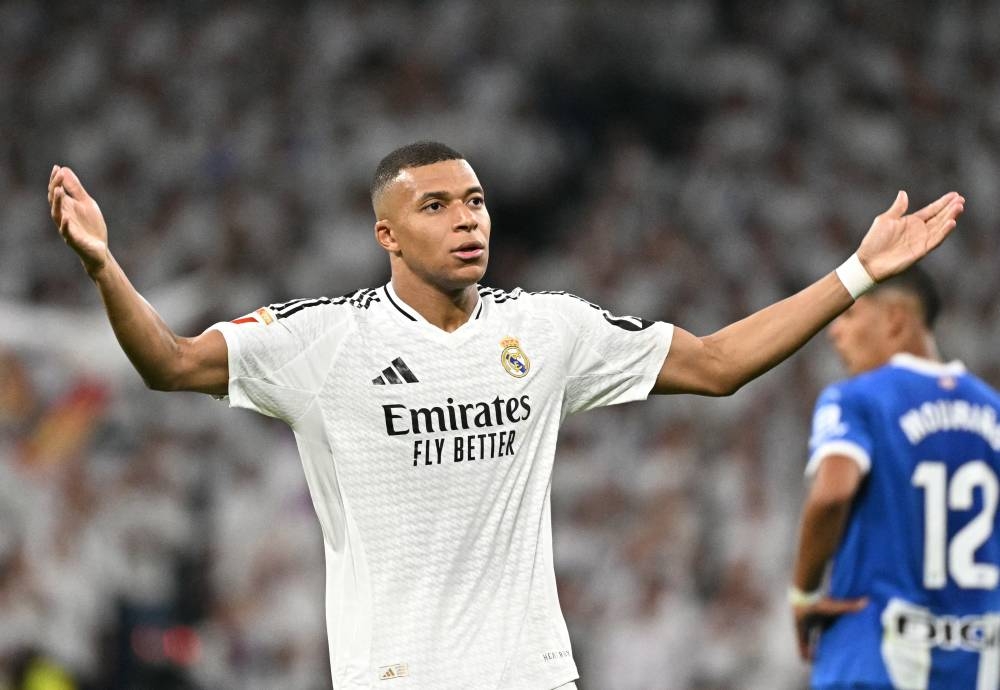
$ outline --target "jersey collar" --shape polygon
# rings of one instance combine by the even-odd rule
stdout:
[[[425,325],[430,328],[441,331],[438,327],[431,324],[418,312],[407,304],[399,297],[390,281],[382,287],[389,303],[397,313],[408,320]],[[477,303],[467,322],[454,331],[457,332],[464,328],[470,323],[479,319],[483,310],[483,298],[476,291]]]
[[[922,358],[908,353],[897,353],[890,358],[890,365],[906,369],[930,376],[958,376],[966,373],[966,368],[961,361],[955,360],[945,363]]]

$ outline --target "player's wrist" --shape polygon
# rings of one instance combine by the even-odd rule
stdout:
[[[103,253],[98,257],[92,257],[81,255],[79,256],[89,277],[95,282],[99,282],[103,276],[107,274],[114,261],[108,249],[105,249]]]
[[[796,585],[791,585],[788,589],[787,597],[790,605],[796,608],[804,608],[812,606],[822,599],[824,595],[822,588],[818,588],[811,591],[806,591],[799,589]]]
[[[854,300],[867,292],[876,285],[875,281],[861,262],[858,254],[854,253],[842,264],[836,269],[835,273]]]

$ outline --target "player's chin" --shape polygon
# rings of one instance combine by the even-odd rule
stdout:
[[[484,256],[480,260],[474,261],[465,261],[460,265],[452,268],[448,273],[448,281],[453,287],[457,288],[469,286],[480,282],[485,275],[487,264]]]

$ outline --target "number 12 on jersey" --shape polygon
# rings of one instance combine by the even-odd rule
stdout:
[[[912,484],[924,491],[924,559],[923,582],[926,589],[940,589],[945,588],[949,574],[957,585],[964,589],[993,589],[1000,583],[1000,568],[993,564],[975,562],[975,553],[992,535],[1000,491],[997,475],[984,460],[972,460],[961,465],[954,473],[949,483],[946,463],[937,461],[924,461],[918,464],[912,476]],[[977,487],[981,491],[982,508],[949,542],[947,522],[949,511],[966,511],[972,508]]]

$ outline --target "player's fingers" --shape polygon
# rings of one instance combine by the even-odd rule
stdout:
[[[822,600],[816,604],[812,612],[816,617],[829,618],[838,617],[838,616],[859,611],[865,607],[868,603],[868,599],[863,597],[852,599],[835,599],[827,598]]]
[[[811,656],[809,640],[810,636],[808,627],[800,622],[796,624],[796,634],[798,650],[800,658],[804,661],[809,661]]]
[[[54,165],[49,179],[48,186],[48,190],[49,200],[51,204],[52,199],[52,195],[56,186],[58,185],[57,176],[60,169],[59,165]]]
[[[906,211],[908,204],[908,197],[905,191],[900,190],[891,206],[887,210],[884,215],[893,218],[900,218]]]
[[[57,187],[52,193],[52,199],[50,205],[51,216],[56,223],[59,224],[61,213],[61,205],[63,196],[61,187]]]
[[[54,193],[54,199],[52,215],[53,219],[61,232],[64,233],[68,227],[69,217],[73,211],[72,207],[75,202],[66,195],[63,187],[57,187]]]
[[[954,218],[964,210],[965,199],[959,195],[955,195],[932,216],[931,220]]]
[[[55,175],[50,183],[50,187],[52,190],[54,196],[56,190],[61,188],[64,197],[69,197],[71,196],[65,186],[65,174],[68,169],[64,168],[60,168]]]
[[[948,206],[946,210],[946,219],[956,219],[964,212],[965,206],[965,199],[962,197],[956,197]]]
[[[844,613],[851,613],[860,611],[867,607],[869,600],[867,597],[852,599],[843,601],[844,609]]]
[[[954,228],[957,223],[957,219],[964,211],[964,200],[959,197],[950,203],[931,219],[926,224],[931,232],[942,235],[942,236]]]
[[[63,168],[62,182],[68,196],[74,199],[82,199],[86,197],[86,192],[75,173],[69,168]]]
[[[956,192],[949,192],[916,212],[913,215],[925,221],[929,220],[937,215],[942,211],[947,208],[950,203],[960,195]]]

